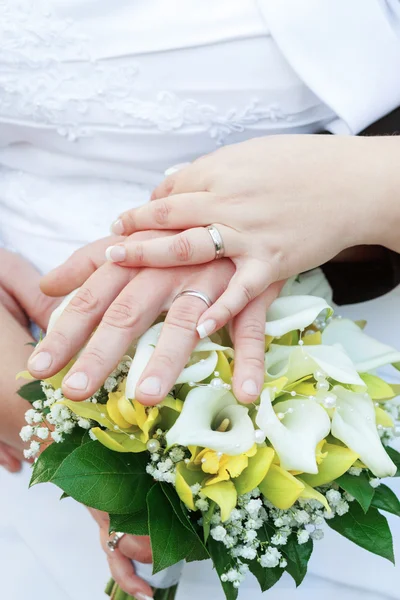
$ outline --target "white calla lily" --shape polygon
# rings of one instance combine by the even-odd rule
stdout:
[[[213,343],[209,338],[205,338],[197,346],[192,353],[189,363],[178,377],[176,383],[200,382],[209,377],[215,370],[218,360],[217,350],[224,351],[226,347]],[[135,396],[135,392],[138,382],[153,354],[160,335],[163,324],[162,322],[153,326],[142,336],[139,339],[136,350],[128,375],[126,383],[126,397],[132,400]]]
[[[81,288],[78,288],[66,296],[58,306],[51,314],[49,320],[47,328],[47,334],[51,331],[69,303],[79,290]]]
[[[331,390],[337,398],[332,420],[331,433],[349,448],[358,454],[362,462],[378,477],[394,476],[397,470],[395,465],[386,452],[381,442],[377,429],[374,404],[370,397],[365,393],[361,394],[350,391],[340,386],[336,386]]]
[[[396,363],[400,361],[400,353],[394,348],[384,344],[369,336],[352,321],[348,319],[333,319],[329,325],[324,330],[322,334],[322,340],[323,344],[328,345],[340,344],[344,349],[355,365],[357,371],[362,372],[369,371],[391,363]]]
[[[316,447],[330,432],[330,420],[326,411],[313,400],[299,398],[272,404],[272,393],[270,388],[265,388],[261,395],[261,401],[255,422],[266,435],[280,459],[280,464],[283,469],[315,474],[319,471],[316,460]]]
[[[232,393],[225,390],[205,386],[196,388],[190,391],[185,400],[182,411],[172,428],[168,432],[166,436],[168,445],[198,446],[233,456],[247,452],[255,444],[254,426],[248,414],[248,409],[238,404]],[[216,431],[219,425],[228,418],[230,428],[224,432]]]
[[[309,295],[316,296],[324,299],[328,304],[332,304],[333,291],[321,268],[317,268],[299,275],[289,278],[281,290],[280,297],[288,296]]]
[[[360,377],[352,362],[345,352],[338,346],[309,345],[299,346],[283,346],[275,344],[271,344],[268,351],[265,355],[265,370],[267,379],[277,379],[284,376],[288,379],[289,384],[308,375],[312,374],[319,369],[326,373],[327,376],[341,383],[351,384],[366,387],[366,385]]]
[[[265,330],[265,334],[274,337],[278,337],[294,330],[302,330],[314,322],[321,312],[326,311],[332,315],[333,310],[325,300],[321,298],[312,296],[287,296],[277,298],[271,305],[267,312]]]

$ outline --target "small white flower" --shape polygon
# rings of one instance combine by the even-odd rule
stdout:
[[[316,541],[318,541],[324,538],[324,534],[323,530],[319,529],[315,529],[311,534],[312,539]]]
[[[33,408],[37,409],[38,410],[42,410],[43,408],[43,401],[39,400],[36,401],[32,403]]]
[[[173,462],[177,463],[183,460],[185,456],[184,452],[181,448],[177,447],[173,447],[175,448],[172,448],[169,454],[169,455]]]
[[[381,484],[381,480],[377,478],[373,478],[369,480],[369,483],[371,487],[376,488]]]
[[[280,531],[271,538],[271,543],[275,545],[285,545],[287,542],[287,536],[283,534]]]
[[[220,525],[219,525],[216,527],[212,528],[210,533],[214,540],[219,541],[223,541],[224,539],[227,534],[226,528]]]
[[[91,440],[96,441],[97,441],[97,438],[95,434],[93,432],[91,428],[89,431],[89,436]]]
[[[310,517],[308,513],[304,510],[296,510],[294,513],[294,518],[297,523],[301,525],[304,525],[309,523],[310,519]]]
[[[31,425],[34,423],[34,416],[36,413],[37,412],[33,409],[29,409],[25,414],[25,419],[28,424]]]
[[[64,420],[66,420],[70,419],[72,414],[70,410],[67,407],[63,406],[62,405],[60,413],[60,417]]]
[[[287,560],[283,558],[280,562],[279,565],[281,568],[285,568],[287,565]]]
[[[117,387],[118,383],[116,378],[111,376],[107,378],[104,384],[104,387],[107,392],[111,392]]]
[[[250,543],[254,541],[257,537],[257,531],[250,529],[245,532],[245,538],[246,542]]]
[[[206,512],[209,508],[209,503],[206,499],[200,498],[195,503],[196,508],[197,508],[202,512]]]
[[[90,420],[86,419],[81,417],[81,418],[78,419],[78,426],[84,429],[89,429],[91,428],[91,424]]]
[[[32,453],[33,457],[34,456],[40,451],[40,443],[36,441],[32,441],[30,444],[30,449]]]
[[[161,461],[158,465],[158,467],[159,471],[164,472],[164,473],[168,471],[174,466],[172,460],[169,458],[168,457],[165,461]]]
[[[350,475],[354,476],[358,476],[362,473],[362,469],[360,468],[355,467],[351,467],[348,472]]]
[[[257,552],[254,548],[247,546],[242,546],[240,556],[245,559],[248,560],[252,560],[257,557]]]
[[[33,427],[29,425],[28,425],[22,428],[19,434],[23,442],[28,442],[33,436],[35,431]]]
[[[339,502],[341,502],[342,498],[340,492],[336,490],[331,489],[327,491],[326,496],[326,497],[328,501],[331,506],[336,507]]]
[[[202,486],[198,483],[196,483],[190,487],[191,491],[193,494],[194,495],[198,495],[200,491]]]
[[[249,501],[245,507],[245,509],[249,514],[251,517],[256,518],[258,517],[259,512],[262,507],[262,503],[261,499],[257,498],[259,499],[253,499]]]
[[[76,422],[72,421],[65,421],[59,426],[63,433],[71,433],[71,432],[75,427]]]
[[[48,438],[49,434],[49,429],[46,427],[40,427],[36,429],[36,434],[40,439],[45,440]]]
[[[61,400],[63,397],[62,389],[60,388],[58,388],[58,389],[54,391],[54,399],[57,401]]]
[[[62,433],[55,431],[56,432],[52,432],[51,435],[52,439],[57,443],[58,443],[62,442],[64,438],[63,437]]]
[[[297,534],[298,544],[300,545],[304,544],[309,541],[310,536],[309,532],[307,530],[303,529],[304,530],[299,530]]]
[[[277,549],[273,547],[269,547],[265,553],[265,554],[260,557],[260,563],[262,567],[267,568],[273,568],[279,565],[282,555]]]
[[[340,516],[342,516],[348,512],[349,510],[349,506],[347,502],[343,500],[337,504],[335,508],[336,509],[336,513]]]
[[[43,417],[41,413],[35,411],[35,414],[33,416],[33,420],[35,424],[41,423],[43,421]]]
[[[33,456],[32,451],[29,449],[25,449],[24,451],[23,449],[23,454],[25,458],[25,459],[29,460],[34,457]]]

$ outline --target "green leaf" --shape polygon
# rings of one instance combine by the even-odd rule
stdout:
[[[301,584],[307,572],[307,566],[313,550],[313,543],[310,538],[305,544],[299,544],[296,536],[290,536],[288,539],[287,544],[283,546],[281,550],[287,560],[286,571],[293,577],[297,587]]]
[[[118,515],[110,514],[110,532],[114,531],[121,532],[133,535],[137,535],[144,536],[149,535],[148,514],[147,507],[142,510],[133,514],[125,515]]]
[[[64,492],[63,493],[60,497],[60,501],[69,497],[70,497],[69,495]]]
[[[174,488],[170,484],[161,483],[161,487],[176,515],[182,524],[193,537],[193,548],[190,554],[186,558],[187,562],[206,560],[210,557],[201,537],[200,530],[197,530],[191,521],[185,507],[179,498]]]
[[[208,548],[215,568],[221,581],[221,576],[232,568],[237,568],[227,549],[222,542],[215,541],[211,536],[208,541]],[[236,600],[238,595],[238,589],[234,588],[233,584],[229,582],[224,582],[220,581],[227,600]]]
[[[400,502],[397,496],[390,488],[383,484],[380,484],[375,490],[375,494],[372,502],[372,506],[379,509],[389,512],[395,515],[400,516]]]
[[[149,492],[147,496],[147,501],[149,520],[149,529],[153,558],[153,572],[154,574],[187,558],[193,550],[197,542],[194,535],[184,526],[178,517],[163,490],[161,485],[154,485]]]
[[[30,487],[37,484],[51,481],[64,460],[73,452],[83,444],[88,438],[85,431],[81,429],[75,429],[68,435],[66,435],[64,441],[57,443],[53,443],[43,451],[34,465],[30,483]]]
[[[38,400],[45,400],[46,397],[42,389],[40,381],[36,380],[23,385],[18,391],[18,395],[32,404],[34,402]]]
[[[396,466],[397,468],[397,472],[394,477],[400,477],[400,453],[396,451],[396,450],[386,445],[385,449],[387,453],[390,457]]]
[[[257,560],[256,558],[249,563],[249,568],[252,573],[257,579],[261,589],[263,593],[273,587],[280,579],[284,571],[281,567],[269,568],[263,568]]]
[[[104,447],[98,442],[90,442],[74,450],[63,462],[51,480],[73,498],[87,506],[114,514],[127,514],[137,512],[145,508],[147,493],[153,484],[151,477],[146,474],[147,454],[125,454],[114,452]]]
[[[211,501],[210,500],[209,507],[209,508],[206,514],[203,514],[203,523],[204,543],[206,544],[209,537],[211,525],[211,520],[214,514],[215,510],[217,506],[215,502]]]
[[[370,485],[368,474],[364,471],[358,476],[354,476],[346,473],[337,479],[336,482],[340,487],[354,497],[358,501],[364,512],[367,512],[373,499],[376,490]]]
[[[378,512],[376,508],[370,508],[366,514],[358,503],[352,502],[349,506],[349,512],[342,516],[336,516],[335,518],[327,520],[327,524],[334,530],[361,547],[371,552],[389,560],[394,563],[393,545],[392,536],[386,518]]]

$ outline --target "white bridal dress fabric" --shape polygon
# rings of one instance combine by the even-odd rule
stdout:
[[[161,180],[163,171],[174,164],[191,160],[220,146],[261,135],[287,133],[311,133],[325,128],[354,134],[400,104],[400,49],[398,0],[167,0],[0,0],[0,241],[23,255],[44,272],[58,264],[79,246],[107,234],[111,223],[121,211],[147,201],[153,186]],[[68,499],[58,503],[59,492],[48,485],[28,490],[29,468],[16,477],[0,471],[0,569],[2,597],[14,600],[100,600],[108,570],[97,539],[97,528],[84,509]],[[297,592],[287,577],[266,598],[312,599],[322,592],[328,600],[340,594],[344,600],[399,598],[399,570],[345,542],[330,531],[312,561],[308,580]],[[399,289],[379,300],[347,309],[350,314],[369,319],[371,332],[392,345],[400,344]],[[215,578],[207,564],[187,566],[178,599],[223,598]],[[262,598],[251,578],[240,593],[241,600]],[[395,544],[400,557],[400,527],[395,525]]]

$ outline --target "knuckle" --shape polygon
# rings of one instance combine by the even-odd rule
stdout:
[[[58,345],[64,349],[69,348],[70,344],[68,337],[60,330],[54,327],[45,339],[39,346],[44,347],[44,342],[47,342],[45,347],[49,347],[51,342],[54,345]]]
[[[176,363],[175,356],[175,352],[171,353],[169,352],[162,351],[157,354],[157,361],[161,366],[165,367],[169,370],[173,369]]]
[[[153,206],[153,214],[155,222],[160,225],[165,225],[168,223],[170,211],[170,207],[166,201],[160,200],[161,201],[154,202],[152,206]]]
[[[238,333],[238,338],[241,340],[247,340],[252,341],[263,342],[264,338],[265,324],[259,320],[255,318],[247,318],[241,325],[240,329]]]
[[[126,231],[133,231],[137,229],[136,224],[136,215],[134,210],[132,210],[124,213],[120,218],[123,224]]]
[[[139,321],[142,310],[142,308],[134,298],[130,297],[122,301],[114,301],[104,315],[102,322],[104,324],[115,328],[128,330],[136,327]]]
[[[171,245],[171,250],[173,255],[181,262],[186,262],[190,260],[193,255],[193,247],[187,236],[184,234],[180,234],[174,239]]]
[[[173,312],[168,313],[167,321],[166,325],[170,328],[191,333],[195,332],[196,328],[196,318],[198,305],[195,298],[186,297],[175,308]]]
[[[264,356],[262,355],[258,356],[254,354],[250,354],[246,356],[244,356],[244,361],[246,365],[255,369],[264,371],[265,365],[264,360]]]
[[[98,298],[96,298],[88,287],[82,287],[75,295],[71,300],[65,310],[69,312],[77,313],[84,316],[93,314],[96,310],[99,303]]]
[[[138,243],[135,248],[134,253],[134,258],[135,262],[138,266],[143,265],[144,261],[144,250],[143,245],[142,243]]]
[[[104,367],[106,364],[106,358],[104,352],[100,348],[94,347],[90,347],[88,346],[84,353],[85,361],[96,364],[100,367]]]
[[[242,295],[246,299],[247,303],[251,302],[255,297],[255,292],[251,285],[243,283],[237,285],[239,285],[239,290]]]

